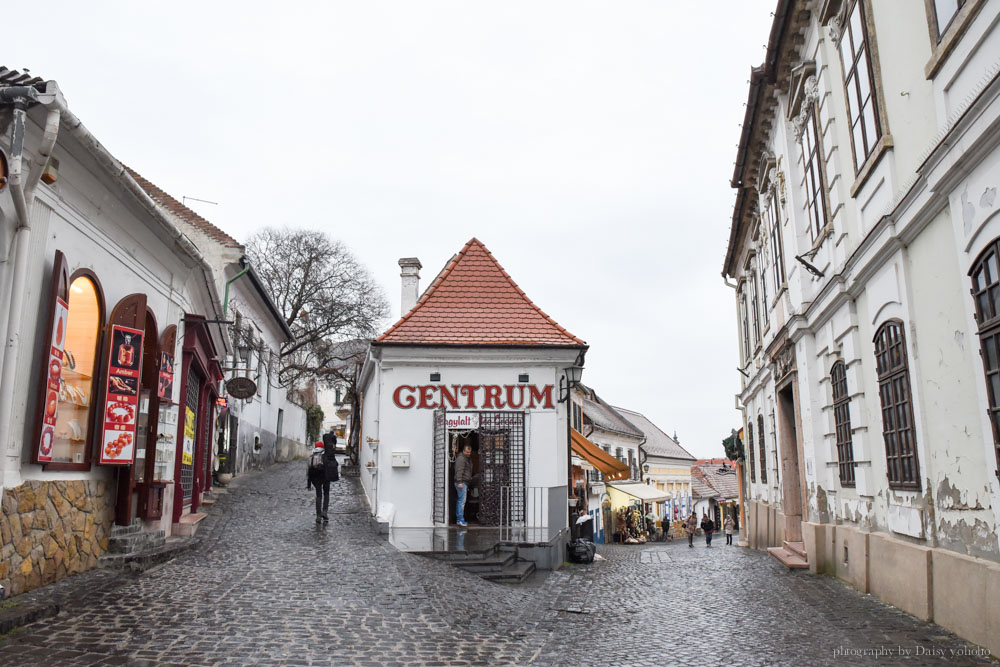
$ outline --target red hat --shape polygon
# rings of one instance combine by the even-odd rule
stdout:
[[[323,442],[321,440],[317,440],[314,444],[314,447],[317,448],[323,448],[324,446]]]

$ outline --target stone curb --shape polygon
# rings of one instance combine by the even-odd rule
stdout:
[[[0,610],[0,639],[17,628],[34,622],[41,619],[57,615],[60,610],[59,604],[53,601],[35,603],[17,604],[6,609]]]

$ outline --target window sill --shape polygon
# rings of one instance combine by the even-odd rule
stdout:
[[[891,135],[887,134],[883,134],[874,150],[868,157],[858,174],[850,190],[850,197],[855,198],[856,194],[865,184],[884,154],[893,146],[893,141]]]
[[[934,77],[946,61],[971,24],[981,8],[986,5],[985,0],[970,0],[958,12],[949,25],[942,39],[935,44],[933,34],[931,38],[932,56],[925,66],[925,78],[929,80]]]
[[[909,483],[889,482],[888,485],[889,489],[904,491],[912,491],[919,492],[922,488],[920,483]]]
[[[92,462],[88,461],[83,463],[63,462],[42,463],[43,469],[47,472],[57,472],[62,471],[67,472],[72,471],[81,472],[90,471]]]
[[[833,226],[832,221],[828,221],[818,235],[809,251],[800,256],[813,258],[827,238],[833,235]]]

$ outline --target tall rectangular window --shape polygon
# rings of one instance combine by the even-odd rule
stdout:
[[[749,277],[751,301],[753,330],[753,343],[755,347],[760,343],[760,338],[759,301],[757,287],[757,278],[755,273],[751,273]]]
[[[740,293],[740,304],[742,323],[742,328],[744,347],[744,360],[749,361],[751,354],[751,343],[749,335],[749,314],[747,306],[747,301],[745,287]]]
[[[908,367],[908,360],[902,323],[897,320],[890,320],[879,327],[874,340],[883,426],[883,435],[886,453],[887,473],[890,487],[919,488],[920,484],[915,431]]]
[[[753,426],[751,421],[748,421],[747,426],[747,445],[745,449],[748,456],[751,482],[756,482],[755,460],[754,449]]]
[[[763,419],[762,415],[758,415],[758,433],[761,468],[761,482],[767,484],[767,474],[766,472],[767,460],[765,444],[765,439]]]
[[[1000,261],[1000,239],[995,239],[977,259],[970,272],[973,286],[972,293],[974,301],[980,341],[980,355],[983,363],[987,390],[988,412],[992,428],[997,467],[997,476],[1000,477]]]
[[[770,243],[772,250],[772,272],[774,288],[774,294],[777,295],[785,281],[781,243],[781,236],[779,227],[780,223],[780,216],[778,208],[778,201],[776,192],[772,192],[770,205],[767,212],[767,219],[770,237]]]
[[[842,62],[856,171],[860,171],[867,158],[872,152],[880,137],[880,131],[874,94],[874,87],[863,1],[854,0],[841,36],[839,47]]]
[[[839,475],[842,486],[855,486],[855,474],[853,458],[853,448],[849,406],[850,402],[847,385],[846,372],[846,365],[842,360],[838,360],[833,366],[831,373],[831,378],[833,390],[833,402]]]
[[[757,275],[759,280],[762,298],[761,300],[762,314],[762,321],[766,330],[769,320],[769,303],[766,272],[767,256],[766,243],[763,243]],[[766,234],[764,238],[766,242]]]
[[[934,7],[934,14],[936,26],[937,40],[939,42],[950,26],[959,9],[965,5],[965,0],[931,0]]]
[[[810,233],[813,242],[817,239],[827,223],[826,203],[824,194],[826,186],[824,176],[815,107],[803,126],[802,145],[802,154],[807,217],[809,221]]]

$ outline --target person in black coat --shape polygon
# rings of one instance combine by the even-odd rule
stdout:
[[[328,517],[330,482],[339,480],[339,466],[335,454],[336,436],[332,434],[323,437],[325,442],[321,448],[319,441],[310,459],[310,465],[307,470],[307,488],[315,488],[316,494],[316,522],[328,523]],[[322,465],[318,466],[313,465],[314,457],[321,457]]]

